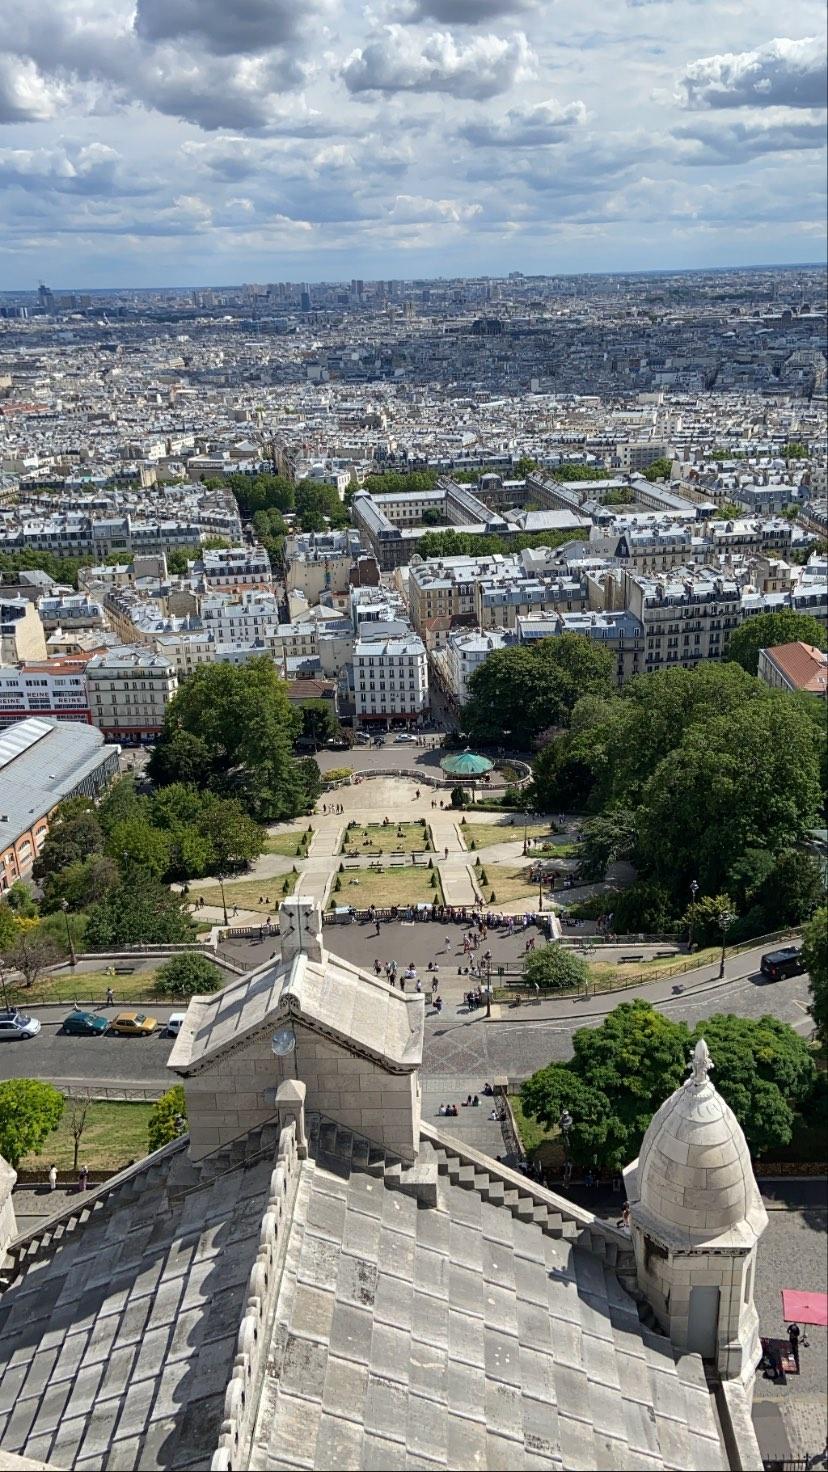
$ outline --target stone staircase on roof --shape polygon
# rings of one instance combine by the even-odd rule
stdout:
[[[239,1325],[248,1299],[250,1274],[257,1257],[279,1133],[271,1123],[193,1165],[186,1154],[186,1136],[110,1182],[79,1205],[12,1243],[7,1276],[11,1281],[0,1299],[0,1450],[21,1453],[81,1472],[97,1472],[102,1467],[196,1470],[209,1466],[224,1420],[225,1394],[236,1362]]]

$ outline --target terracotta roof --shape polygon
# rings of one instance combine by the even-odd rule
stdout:
[[[826,694],[826,677],[828,673],[828,655],[815,647],[799,641],[766,649],[766,654],[788,684],[794,689],[822,695]]]

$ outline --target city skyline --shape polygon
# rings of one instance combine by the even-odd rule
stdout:
[[[385,0],[365,11],[346,0],[317,0],[299,9],[281,1],[113,0],[108,4],[13,0],[0,19],[0,256],[5,290],[32,290],[40,279],[64,287],[153,288],[164,283],[468,276],[606,274],[791,265],[822,258],[825,229],[825,50],[823,18],[815,0],[798,0],[782,20],[767,0],[744,9],[682,0],[630,3],[609,13],[567,0],[552,8],[527,0]]]

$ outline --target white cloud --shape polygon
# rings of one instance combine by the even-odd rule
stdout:
[[[317,7],[310,0],[255,0],[166,0],[137,0],[134,24],[137,35],[146,41],[153,43],[175,39],[190,40],[219,55],[233,55],[262,52],[294,41]]]
[[[517,83],[529,80],[534,74],[536,59],[523,32],[517,32],[507,39],[492,35],[479,36],[465,44],[459,44],[449,32],[434,32],[421,38],[397,25],[389,25],[365,46],[352,52],[342,67],[341,76],[351,93],[376,92],[448,93],[453,96],[483,100],[507,91]]]
[[[512,109],[500,120],[468,122],[460,128],[460,135],[474,146],[512,148],[541,147],[559,142],[574,129],[584,125],[587,118],[586,106],[580,100],[564,105],[552,99],[531,106]]]
[[[758,107],[782,106],[807,108],[824,107],[828,101],[826,81],[826,42],[824,36],[797,40],[777,38],[753,50],[707,56],[687,65],[679,81],[679,94],[686,106],[693,108]]]
[[[766,154],[824,149],[826,138],[826,123],[824,114],[779,108],[728,120],[699,118],[673,129],[672,136],[680,145],[679,157],[685,162],[695,165],[711,164],[737,165]]]
[[[0,55],[0,125],[30,121],[44,121],[55,115],[65,98],[65,90],[57,83],[45,77],[33,61],[14,54]]]

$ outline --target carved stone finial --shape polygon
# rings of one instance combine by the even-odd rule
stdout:
[[[692,1071],[692,1081],[695,1086],[700,1087],[707,1081],[710,1069],[714,1066],[705,1040],[702,1036],[698,1041],[695,1046],[691,1062],[688,1066]]]

